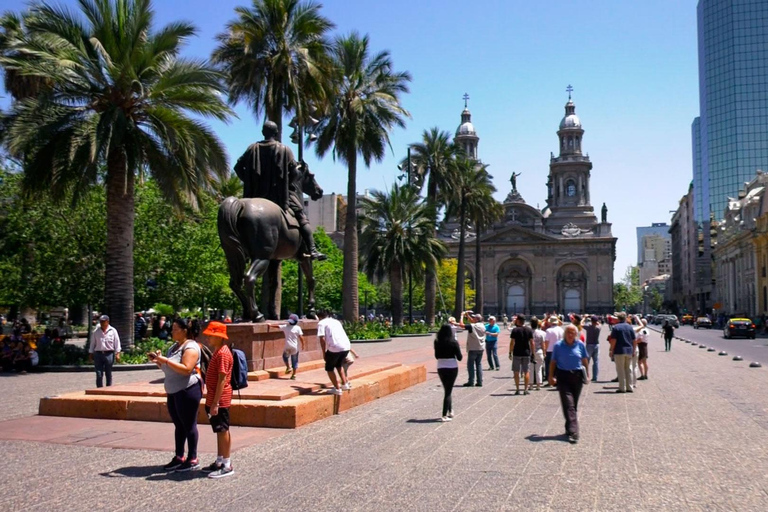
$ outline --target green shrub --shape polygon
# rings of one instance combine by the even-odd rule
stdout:
[[[383,324],[379,322],[356,322],[354,323],[345,323],[344,328],[349,338],[353,340],[369,340],[386,339],[390,337],[389,329]]]
[[[429,325],[416,322],[412,324],[404,324],[400,326],[396,326],[391,329],[391,333],[394,335],[423,334],[429,333]]]
[[[37,350],[40,360],[39,365],[82,365],[87,363],[88,355],[87,349],[68,344],[49,344],[42,346],[38,346]]]
[[[149,362],[147,355],[148,352],[152,352],[160,350],[164,355],[173,342],[160,340],[159,338],[150,338],[136,343],[132,348],[125,351],[121,354],[121,359],[120,364],[144,364]]]

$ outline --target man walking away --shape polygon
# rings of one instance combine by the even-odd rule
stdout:
[[[610,354],[614,359],[617,371],[619,388],[616,393],[634,392],[630,383],[631,375],[631,371],[630,367],[635,348],[636,338],[635,332],[631,325],[627,323],[626,313],[622,312],[617,314],[618,322],[612,329],[609,337],[609,341],[611,345]]]
[[[671,351],[671,345],[672,339],[674,335],[674,328],[667,319],[662,328],[664,338],[665,342],[665,351]]]
[[[473,386],[482,387],[483,383],[482,362],[483,354],[485,350],[485,344],[486,334],[484,325],[482,315],[465,312],[462,315],[462,322],[467,321],[465,328],[468,332],[467,341],[467,358],[468,382],[464,384],[464,388]],[[477,375],[477,380],[475,384],[475,372]]]
[[[591,318],[591,323],[584,327],[586,334],[586,346],[588,358],[592,360],[592,381],[596,382],[598,378],[598,372],[599,368],[598,364],[599,356],[599,337],[601,326],[599,319],[595,314]]]
[[[329,311],[321,311],[318,315],[320,319],[318,326],[318,337],[324,354],[325,364],[325,369],[334,388],[330,389],[331,394],[342,395],[344,390],[350,390],[351,386],[344,370],[343,365],[351,347],[349,339],[341,323],[336,319],[331,317]],[[337,379],[336,373],[338,373],[339,379]]]
[[[525,317],[521,314],[516,317],[515,323],[516,327],[511,331],[509,356],[512,361],[512,367],[516,388],[515,395],[519,395],[520,375],[523,372],[524,380],[524,395],[529,395],[529,363],[534,351],[533,336],[533,332],[530,327],[525,326]]]
[[[561,405],[565,419],[566,434],[573,445],[579,441],[578,404],[584,381],[589,379],[588,360],[586,348],[583,342],[577,340],[578,330],[574,325],[567,325],[564,332],[564,340],[557,342],[553,348],[552,359],[550,365],[549,379],[550,385],[556,385],[552,376],[556,376],[556,384],[561,400]],[[585,380],[582,372],[587,372]]]
[[[499,327],[494,316],[489,316],[489,324],[485,324],[486,334],[486,352],[490,371],[494,370],[499,371],[500,367],[499,359],[497,349],[498,336],[500,331]]]
[[[100,325],[94,330],[89,349],[89,361],[93,361],[96,373],[96,384],[98,388],[103,387],[103,378],[106,374],[106,386],[112,386],[112,370],[115,360],[120,361],[121,346],[119,336],[117,330],[111,326],[107,315],[102,315],[99,319]]]
[[[564,332],[560,324],[560,319],[555,315],[550,316],[548,323],[549,325],[546,331],[546,352],[544,369],[546,373],[546,377],[548,380],[552,353],[555,345],[558,341],[562,340],[564,336]]]

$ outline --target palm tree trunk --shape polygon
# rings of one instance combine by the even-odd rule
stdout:
[[[393,326],[401,326],[403,323],[403,274],[401,266],[398,264],[393,264],[390,271],[391,304],[392,308]]]
[[[134,175],[127,167],[125,154],[119,150],[113,150],[109,155],[107,161],[107,233],[105,279],[105,302],[106,312],[110,317],[110,322],[117,330],[123,346],[132,346],[134,341],[133,327],[134,291],[134,272],[133,257],[135,208],[134,203]]]
[[[343,292],[342,313],[344,320],[350,322],[356,322],[359,316],[358,309],[358,241],[356,199],[356,152],[347,155],[348,171],[347,207],[345,219],[344,252],[342,287]]]
[[[460,210],[460,232],[458,258],[458,264],[456,280],[456,287],[455,298],[454,315],[459,322],[460,320],[464,305],[465,267],[465,243],[466,205],[466,201],[462,196]]]
[[[435,322],[436,300],[436,269],[427,269],[425,277],[425,313],[427,326],[433,326]],[[434,217],[432,232],[432,236],[436,237],[436,209],[437,183],[431,172],[430,174],[427,192],[427,204],[432,208]]]
[[[480,226],[476,226],[475,251],[475,312],[482,314],[483,310],[484,295],[481,259],[480,230]]]

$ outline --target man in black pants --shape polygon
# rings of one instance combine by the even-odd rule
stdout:
[[[560,396],[565,422],[566,433],[571,443],[575,444],[579,441],[578,403],[584,382],[589,380],[588,359],[586,348],[583,342],[577,340],[578,332],[576,327],[571,324],[565,327],[564,340],[559,341],[553,349],[549,372],[549,384],[555,386],[554,376],[556,375],[556,384]]]

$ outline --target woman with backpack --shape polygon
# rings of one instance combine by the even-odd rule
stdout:
[[[167,407],[175,427],[175,457],[162,468],[167,471],[183,472],[200,469],[197,455],[198,435],[197,420],[199,407],[202,396],[202,381],[199,370],[201,358],[201,350],[199,345],[194,339],[190,339],[189,327],[184,319],[178,317],[172,324],[171,335],[174,342],[164,357],[159,351],[148,354],[150,360],[158,365],[165,375],[164,385],[167,396]],[[187,458],[184,457],[185,442],[187,446]]]

